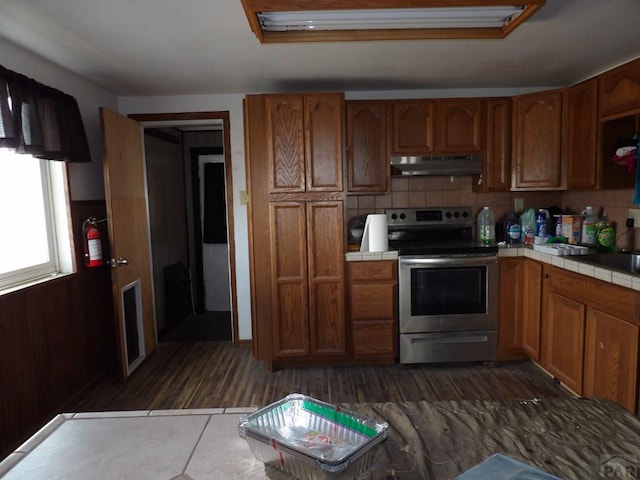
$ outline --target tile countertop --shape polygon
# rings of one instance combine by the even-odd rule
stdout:
[[[398,251],[386,251],[384,252],[347,252],[345,255],[345,260],[349,262],[350,261],[368,261],[391,260],[398,260]]]
[[[104,412],[59,414],[0,464],[0,479],[5,480],[115,480],[129,479],[144,480],[208,480],[214,478],[229,480],[268,479],[264,464],[254,457],[246,441],[238,435],[237,424],[244,414],[254,412],[256,408],[219,408],[215,409]]]
[[[640,292],[640,276],[625,273],[601,267],[599,267],[579,261],[580,256],[559,256],[535,251],[527,247],[500,247],[498,254],[499,257],[526,257],[556,266],[574,272],[595,278],[610,283],[635,290]]]
[[[525,257],[530,258],[594,278],[638,291],[640,291],[640,275],[629,274],[601,267],[599,267],[579,261],[579,256],[559,256],[536,251],[528,247],[500,247],[498,253],[498,257]],[[349,252],[345,254],[346,261],[397,260],[398,255],[397,251],[388,251],[386,252]]]

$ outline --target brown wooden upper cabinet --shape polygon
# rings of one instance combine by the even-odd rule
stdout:
[[[486,151],[484,158],[482,175],[474,175],[472,186],[475,192],[486,192],[509,191],[511,187],[511,158],[512,154],[511,141],[512,108],[510,97],[490,98],[486,101]]]
[[[597,172],[598,159],[597,150],[598,115],[598,83],[596,77],[568,88],[566,98],[566,132],[564,136],[567,171],[566,180],[567,189],[592,189],[598,186]]]
[[[400,100],[392,102],[392,132],[391,153],[395,155],[471,154],[481,152],[484,147],[484,112],[485,104],[483,98],[467,99],[425,100]]]
[[[342,191],[342,174],[344,95],[340,93],[303,94],[265,95],[267,142],[269,169],[269,193],[278,193]]]
[[[553,90],[518,96],[514,98],[513,136],[514,140],[513,151],[513,159],[514,163],[512,185],[512,190],[557,190],[563,188],[562,143],[563,128],[562,119],[563,89]]]
[[[388,103],[384,101],[347,101],[346,106],[346,122],[347,150],[346,154],[348,187],[348,192],[386,192],[388,188],[389,168],[388,129]]]
[[[601,119],[640,110],[640,58],[630,62],[602,74],[599,78],[599,114]]]

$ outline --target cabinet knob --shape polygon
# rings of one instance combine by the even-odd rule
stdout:
[[[543,274],[543,278],[549,278],[549,274],[548,273],[544,273],[546,274]]]
[[[604,349],[604,346],[602,342],[599,342],[599,345],[600,349]]]

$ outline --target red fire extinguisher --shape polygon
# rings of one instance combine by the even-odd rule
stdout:
[[[94,217],[90,217],[83,222],[84,253],[85,259],[85,265],[88,267],[95,267],[103,265],[101,238],[100,233],[97,227],[97,221]]]

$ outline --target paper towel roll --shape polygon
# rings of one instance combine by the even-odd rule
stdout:
[[[388,242],[387,219],[386,214],[369,214],[366,219],[364,231],[361,246],[361,252],[384,252],[388,250]]]

